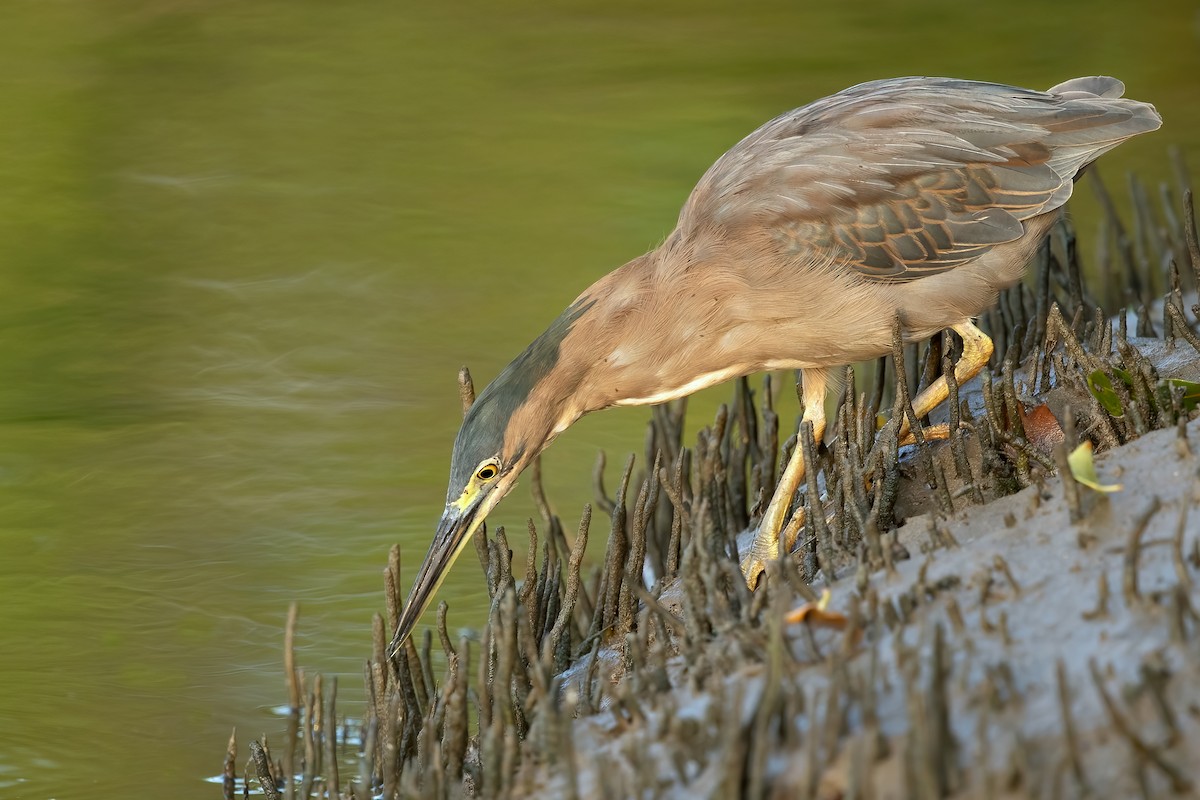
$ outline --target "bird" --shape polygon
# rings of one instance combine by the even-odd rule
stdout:
[[[962,355],[953,370],[960,384],[974,376],[991,357],[992,341],[971,321],[994,304],[1000,291],[1016,283],[1061,214],[1080,173],[1101,155],[1133,136],[1160,128],[1161,118],[1153,105],[1124,98],[1124,84],[1113,77],[1074,78],[1042,91],[982,81],[929,77],[894,78],[860,84],[771,119],[736,144],[705,172],[682,207],[676,226],[660,245],[595,281],[481,392],[466,414],[454,443],[445,508],[398,622],[390,652],[402,646],[473,533],[538,455],[582,415],[610,407],[665,403],[734,378],[762,371],[801,370],[804,421],[812,424],[816,442],[824,434],[824,394],[836,369],[891,353],[895,320],[909,343],[951,329],[963,339]],[[740,567],[752,589],[769,561],[787,553],[780,530],[805,471],[802,448],[796,447]],[[914,397],[915,419],[922,418],[948,395],[945,376]]]

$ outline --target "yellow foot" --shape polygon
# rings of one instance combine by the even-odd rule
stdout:
[[[741,561],[741,570],[749,588],[754,590],[766,568],[766,563],[771,560],[777,560],[779,556],[778,540],[771,542],[765,542],[761,532],[756,535],[749,549]]]
[[[804,521],[804,512],[802,508],[797,510],[782,531],[776,532],[763,527],[757,532],[749,549],[743,557],[741,563],[741,570],[749,588],[753,591],[757,586],[768,561],[777,560],[784,554],[791,552]],[[779,546],[782,541],[783,547]]]
[[[924,440],[929,441],[939,441],[949,439],[949,426],[945,424],[921,428]],[[910,431],[899,443],[900,446],[908,446],[916,443],[915,435]]]

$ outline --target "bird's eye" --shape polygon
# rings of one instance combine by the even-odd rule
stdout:
[[[489,481],[496,477],[498,470],[496,466],[492,464],[485,464],[476,471],[476,478],[481,481]]]

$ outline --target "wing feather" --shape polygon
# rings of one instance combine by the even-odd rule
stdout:
[[[1130,136],[1157,128],[1162,122],[1151,105],[1120,99],[1121,83],[1109,78],[1082,78],[1069,81],[1046,93],[995,84],[932,78],[904,78],[860,85],[770,121],[730,150],[702,178],[681,213],[679,228],[685,235],[707,226],[734,236],[765,232],[787,252],[843,265],[872,280],[907,281],[942,272],[973,261],[993,247],[1021,238],[1025,220],[1058,209],[1070,196],[1074,178],[1085,165]]]

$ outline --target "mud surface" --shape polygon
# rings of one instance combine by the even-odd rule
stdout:
[[[864,608],[864,592],[852,574],[832,583],[830,609],[885,621],[850,648],[843,633],[803,630],[805,623],[782,626],[788,666],[775,670],[761,664],[736,669],[700,691],[687,687],[688,665],[680,658],[669,663],[674,687],[665,708],[632,731],[615,712],[582,719],[575,724],[582,794],[619,796],[637,786],[655,786],[654,797],[721,796],[723,775],[718,769],[678,768],[675,739],[688,728],[738,731],[735,742],[749,742],[770,681],[779,681],[815,710],[808,725],[798,724],[793,745],[769,753],[762,777],[775,795],[907,797],[948,792],[965,796],[1079,796],[1130,797],[1191,791],[1200,761],[1200,681],[1193,585],[1200,556],[1200,462],[1191,443],[1200,435],[1200,422],[1191,422],[1183,439],[1174,429],[1152,433],[1097,459],[1101,479],[1125,486],[1121,493],[1089,495],[1085,519],[1073,525],[1060,479],[1049,480],[983,506],[965,508],[944,519],[914,517],[898,530],[898,544],[912,556],[866,578],[874,609]],[[844,719],[832,723],[820,713],[845,686],[874,687],[871,700],[836,710]],[[806,746],[804,739],[832,729],[858,730],[832,752]],[[939,775],[940,759],[971,766]]]

